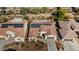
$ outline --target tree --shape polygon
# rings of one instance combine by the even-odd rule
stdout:
[[[27,14],[26,8],[22,7],[21,6],[20,13],[20,14],[25,15]]]
[[[48,9],[47,7],[43,7],[41,8],[40,9],[40,13],[45,13],[49,10]]]
[[[78,10],[77,8],[73,7],[72,6],[72,11],[77,14]]]
[[[51,15],[53,15],[55,19],[54,20],[56,23],[56,27],[59,28],[58,30],[57,28],[57,33],[60,35],[60,34],[59,30],[61,28],[59,24],[59,20],[63,20],[65,15],[65,11],[59,7],[58,6],[56,12]],[[60,36],[59,36],[59,37],[60,37]]]
[[[7,22],[8,20],[8,19],[4,17],[0,20],[2,20],[2,22]]]
[[[26,12],[29,13],[30,13],[31,9],[29,6],[27,9],[26,7]]]
[[[15,13],[11,10],[10,10],[5,14],[9,15]]]
[[[66,11],[64,9],[58,8],[60,9],[56,9],[58,10],[53,14],[55,18],[55,19],[62,20],[64,19]]]
[[[2,11],[1,14],[4,15],[6,14],[6,9],[5,11],[6,7],[0,7]]]
[[[35,7],[36,8],[31,9],[31,12],[34,14],[39,14],[40,13],[40,9]]]
[[[23,19],[28,20],[29,20],[29,17],[28,16],[24,16]]]

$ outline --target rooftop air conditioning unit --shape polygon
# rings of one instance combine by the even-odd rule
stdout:
[[[24,42],[24,38],[20,37],[16,37],[15,40],[15,42]]]
[[[42,31],[38,32],[41,37],[43,33],[44,35],[46,32],[45,31]]]
[[[13,37],[15,37],[15,33],[11,31],[6,31],[6,33],[8,36],[8,38]]]

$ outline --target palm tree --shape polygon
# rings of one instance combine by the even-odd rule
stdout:
[[[55,13],[54,12],[55,19],[54,20],[56,23],[57,28],[60,28],[59,24],[59,20],[63,17],[63,13],[62,15],[61,11],[58,11],[62,9],[59,7],[57,7],[57,9]]]
[[[25,49],[28,42],[29,32],[31,24],[30,25],[31,21],[28,16],[25,20],[29,21],[27,23],[27,28],[26,32],[27,30],[25,37],[24,49]]]
[[[30,25],[31,21],[32,20],[28,20],[27,31],[26,40],[28,40],[29,34],[30,27],[31,23]]]
[[[58,34],[58,39],[61,39],[61,35],[59,29],[61,28],[59,23],[59,19],[61,19],[61,18],[60,14],[62,13],[58,13],[60,12],[58,11],[62,9],[59,7],[57,7],[56,10],[56,12],[52,15],[55,16],[54,22],[55,21],[56,22],[55,26],[57,27],[56,30]],[[63,17],[63,16],[62,15],[62,17]]]

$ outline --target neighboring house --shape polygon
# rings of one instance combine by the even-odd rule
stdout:
[[[62,38],[67,41],[67,40],[71,40],[72,41],[77,38],[77,34],[73,31],[67,31],[66,35]]]
[[[74,29],[75,30],[77,26],[73,25],[76,24],[69,21],[60,21],[59,23],[61,28],[60,30],[59,28],[62,39],[67,41],[68,39],[68,41],[71,40],[72,40],[72,41],[78,37],[79,36],[75,33]]]
[[[52,39],[56,40],[57,37],[56,30],[54,23],[55,22],[51,22],[47,20],[33,20],[31,23],[29,35],[29,39],[28,37],[29,41],[31,40],[35,40],[35,41],[39,40],[44,42],[44,41],[48,39]]]
[[[70,21],[69,26],[71,27],[71,31],[72,29],[77,35],[79,40],[79,23],[73,20],[74,21]]]
[[[17,37],[17,38],[22,38],[22,43],[24,38],[25,39],[26,31],[27,31],[27,22],[25,20],[17,21],[18,20],[14,21],[14,19],[13,20],[9,20],[8,22],[5,22],[5,23],[0,23],[0,40],[2,40],[4,38],[4,40],[7,40],[8,41],[8,43],[14,42],[17,41],[15,38]],[[10,42],[10,41],[12,41]],[[17,19],[17,18],[16,18]],[[17,22],[16,22],[17,21]],[[5,38],[4,37],[5,37]]]
[[[76,31],[79,31],[79,29],[77,29],[78,25],[76,24],[76,22],[73,22],[73,21],[59,21],[60,27],[61,27],[61,29],[59,29],[60,30],[60,34],[62,38],[62,41],[64,42],[64,47],[66,51],[79,51],[79,32],[76,32]],[[75,31],[75,30],[77,30]]]

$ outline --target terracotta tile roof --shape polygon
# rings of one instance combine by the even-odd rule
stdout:
[[[29,37],[36,37],[38,32],[39,32],[39,28],[30,28],[30,29]]]
[[[68,33],[70,33],[69,38],[70,37],[73,37],[71,35],[77,36],[75,32],[70,28],[68,27],[69,21],[61,21],[59,22],[61,29],[59,29],[62,39],[64,37],[66,37],[64,36]],[[70,25],[73,29],[76,28],[73,23]],[[74,33],[71,34],[72,31]],[[70,29],[71,29],[71,30],[70,31]]]
[[[56,35],[56,29],[54,23],[53,23],[46,21],[34,21],[36,22],[32,21],[31,24],[37,24],[35,25],[40,24],[51,24],[49,25],[40,25],[42,26],[35,28],[37,27],[31,28],[30,29],[29,37],[36,37],[38,34],[39,30],[42,31],[46,31],[46,34],[44,35]]]
[[[16,36],[18,36],[23,37],[24,35],[24,26],[22,27],[16,27],[16,28],[13,26],[9,27],[9,26],[6,28],[4,28],[0,27],[0,31],[0,35],[2,35],[6,36],[6,31],[10,31],[14,32]],[[3,24],[24,24],[22,25],[26,24],[21,22],[22,23],[11,22],[9,21],[5,23],[0,23],[0,26]]]
[[[24,28],[0,28],[0,35],[2,35],[6,36],[6,31],[11,31],[15,33],[17,35],[15,36],[19,36],[23,37],[24,33],[23,32]]]
[[[68,25],[69,22],[67,21],[59,21],[59,22],[61,29],[59,29],[60,33],[62,38],[66,35],[68,30],[69,30]]]
[[[44,35],[56,35],[56,29],[54,25],[52,24],[53,25],[45,26],[42,28],[41,27],[41,31],[46,31],[46,34]]]

